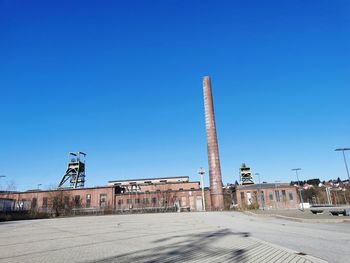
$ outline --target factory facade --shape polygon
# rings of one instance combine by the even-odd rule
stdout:
[[[299,202],[299,198],[297,192],[297,188],[287,183],[265,183],[261,184],[257,184],[239,185],[233,187],[233,204],[241,209],[256,208],[269,210],[270,209],[293,209],[298,208]]]
[[[105,210],[107,209],[115,211],[173,211],[203,211],[205,206],[207,210],[211,210],[210,193],[209,189],[204,189],[203,194],[199,182],[191,182],[187,176],[181,177],[171,177],[114,181],[110,181],[107,186],[103,187],[68,189],[61,189],[49,191],[9,192],[0,194],[0,199],[4,200],[8,209],[15,210],[33,210],[43,212],[54,212],[55,209],[60,210],[70,209],[77,210]]]
[[[61,189],[49,191],[40,191],[14,192],[0,193],[0,211],[11,210],[32,210],[40,212],[46,212],[53,213],[56,209],[60,212],[69,211],[83,211],[88,212],[108,210],[115,212],[143,212],[192,211],[217,210],[212,205],[211,193],[209,188],[204,188],[202,193],[200,182],[196,181],[189,181],[189,177],[183,176],[181,177],[175,177],[153,178],[129,180],[109,181],[107,185],[103,187],[82,188],[74,189]],[[262,184],[237,185],[230,188],[223,188],[224,202],[224,210],[233,207],[240,209],[293,209],[298,208],[299,200],[296,187],[290,185],[286,183],[281,183],[275,184],[266,183]]]

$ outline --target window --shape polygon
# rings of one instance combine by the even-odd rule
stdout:
[[[127,204],[132,204],[132,199],[127,199]]]
[[[47,197],[43,197],[43,201],[42,206],[43,208],[47,208]]]
[[[279,190],[275,190],[276,201],[279,202],[280,202],[280,195]]]
[[[37,207],[37,198],[33,197],[35,198],[32,198],[31,207],[31,209],[36,209]]]
[[[80,206],[80,195],[75,195],[74,200],[74,204],[76,208],[79,208]]]
[[[144,204],[148,204],[149,203],[149,199],[148,198],[144,198],[143,201]]]
[[[118,200],[118,206],[121,206],[123,204],[123,200]]]
[[[64,196],[64,207],[67,208],[69,207],[69,196]]]
[[[285,201],[286,201],[286,191],[284,190],[282,190],[282,200]]]
[[[152,204],[156,204],[157,202],[157,198],[153,197],[155,198],[152,198]]]
[[[291,192],[289,192],[289,200],[292,201],[293,199],[293,193]]]
[[[106,207],[107,199],[107,195],[105,194],[100,194],[100,208],[105,208]]]
[[[135,199],[135,204],[140,204],[140,199]]]
[[[86,208],[90,208],[91,204],[91,194],[87,194],[86,197]]]
[[[241,197],[241,201],[243,205],[245,202],[245,193],[243,192],[240,193]]]
[[[265,191],[261,191],[260,194],[260,196],[263,203],[265,201],[264,192]]]
[[[59,209],[60,207],[60,200],[58,196],[55,196],[53,200],[53,208],[55,209]]]
[[[271,192],[269,192],[269,199],[270,201],[274,200],[273,195],[273,193]]]

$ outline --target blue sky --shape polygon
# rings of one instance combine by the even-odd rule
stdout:
[[[203,166],[207,170],[206,144],[201,79],[205,75],[212,76],[212,82],[223,179],[224,184],[238,180],[239,165],[244,162],[265,181],[289,181],[295,179],[291,168],[301,167],[300,179],[319,177],[325,179],[336,177],[346,178],[342,156],[333,150],[337,147],[349,147],[350,47],[350,3],[345,1],[102,1],[25,1],[1,0],[0,5],[0,121],[0,173],[7,176],[0,180],[2,187],[13,180],[20,190],[34,188],[40,183],[45,187],[57,185],[66,168],[67,151],[82,151],[87,153],[87,186],[104,185],[108,180],[119,179],[187,175],[193,180],[198,180],[197,168]]]

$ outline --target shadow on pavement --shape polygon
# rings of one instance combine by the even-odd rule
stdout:
[[[225,237],[233,235],[241,237],[249,237],[249,232],[233,232],[228,229],[222,229],[224,230],[214,231],[197,234],[188,235],[184,236],[178,235],[160,239],[153,241],[154,247],[150,249],[141,250],[99,260],[94,262],[106,263],[115,262],[181,262],[196,261],[200,262],[205,260],[209,262],[242,262],[247,261],[246,249],[231,249],[218,246],[213,246],[214,243],[219,241]]]

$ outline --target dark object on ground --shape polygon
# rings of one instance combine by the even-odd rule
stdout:
[[[334,216],[341,216],[339,215],[345,216],[349,216],[350,214],[350,209],[345,209],[341,210],[331,210],[330,213]]]
[[[323,214],[324,210],[318,209],[311,209],[310,211],[314,214]]]

